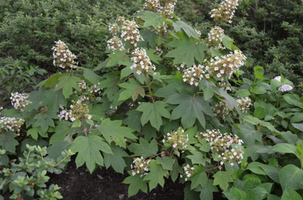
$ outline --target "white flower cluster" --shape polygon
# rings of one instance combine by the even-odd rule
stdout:
[[[200,38],[201,36],[201,31],[195,29],[195,31]]]
[[[175,151],[181,150],[182,151],[187,147],[187,143],[189,139],[188,137],[188,133],[185,137],[184,132],[184,130],[180,127],[176,130],[178,131],[172,131],[172,133],[167,133],[166,137],[164,134],[164,139],[162,141],[163,143],[167,142],[171,144],[173,149],[175,149]]]
[[[54,58],[53,62],[54,66],[57,66],[63,69],[67,68],[74,69],[75,69],[77,64],[74,60],[76,57],[68,48],[66,44],[60,40],[59,41],[55,41],[56,44],[53,48],[52,46],[53,54],[53,58]]]
[[[207,42],[208,42],[210,46],[214,46],[216,47],[218,43],[222,42],[224,31],[223,29],[217,26],[213,28],[208,34]]]
[[[138,31],[138,26],[135,21],[125,20],[122,26],[122,30],[121,37],[125,42],[129,42],[132,46],[136,47],[138,42],[141,41],[143,41],[143,37],[140,34],[139,29]]]
[[[82,91],[86,90],[87,86],[86,82],[83,80],[77,83],[77,84]]]
[[[58,116],[60,121],[65,121],[63,120],[67,121],[71,120],[72,114],[72,110],[69,110],[65,108],[64,107],[63,105],[59,105],[60,110]]]
[[[11,98],[10,96],[12,106],[16,109],[23,111],[23,108],[32,102],[26,99],[29,97],[29,94],[25,93],[21,93],[15,92],[17,93],[11,93]]]
[[[229,109],[228,106],[227,106],[225,101],[221,102],[223,101],[220,102],[216,104],[215,105],[213,108],[213,110],[215,117],[225,119],[225,116],[229,113]]]
[[[140,178],[141,177],[147,174],[148,172],[148,167],[150,160],[151,159],[146,160],[142,157],[138,158],[135,158],[132,164],[131,165],[132,175],[135,176],[136,174],[140,174]]]
[[[176,2],[172,2],[165,4],[165,5],[162,9],[162,15],[167,17],[169,18],[173,18],[174,10],[174,9]]]
[[[199,64],[198,66],[194,65],[190,68],[185,69],[183,72],[183,81],[191,85],[199,86],[198,85],[200,80],[205,77],[207,79],[209,78],[208,69],[209,69],[207,65],[206,67],[204,66]]]
[[[100,81],[99,83],[98,81],[97,85],[95,84],[90,87],[89,92],[92,93],[99,93],[100,95],[101,91],[101,88],[99,88]]]
[[[146,1],[143,5],[143,10],[148,10],[154,12],[160,12],[162,8],[160,4],[159,0],[146,0]]]
[[[119,27],[117,23],[113,23],[115,24],[110,24],[108,27],[111,34],[114,35],[118,35],[120,30],[119,31]]]
[[[3,129],[7,131],[20,132],[20,128],[25,121],[25,120],[21,118],[9,117],[1,117],[0,120],[0,124]]]
[[[166,27],[165,22],[163,22],[163,25],[158,24],[158,25],[155,29],[155,33],[159,35],[162,35],[167,32],[167,28]]]
[[[214,21],[218,23],[226,22],[231,23],[232,23],[232,19],[234,15],[236,8],[237,10],[238,2],[240,0],[226,0],[221,3],[219,8],[211,10],[210,15],[211,13],[211,18],[214,18]]]
[[[118,25],[121,26],[122,26],[125,21],[125,18],[123,16],[119,16],[117,20]]]
[[[252,105],[251,100],[251,99],[247,97],[243,97],[241,98],[236,100],[238,104],[239,109],[244,113],[248,113],[246,112],[248,111],[250,106]]]
[[[219,87],[226,91],[231,91],[231,89],[229,85],[228,86],[225,82],[221,83],[223,82],[219,82],[218,85]]]
[[[292,90],[293,88],[291,85],[285,84],[279,87],[280,92],[281,91],[284,92]],[[281,76],[278,76],[274,78],[276,80],[280,82],[281,82]]]
[[[155,49],[155,54],[160,57],[163,53],[163,51],[160,47],[156,46]]]
[[[190,166],[188,163],[187,165],[183,167],[183,168],[185,175],[185,181],[187,181],[190,176],[194,173],[194,167],[190,167]],[[180,174],[180,177],[183,178],[183,176],[184,175]]]
[[[244,60],[246,60],[246,56],[240,51],[239,50],[235,50],[235,51],[227,55],[220,57],[222,58],[216,57],[214,58],[216,59],[211,59],[209,64],[209,68],[212,72],[211,71],[211,76],[215,76],[224,80],[223,77],[224,76],[230,78],[233,72],[237,71],[240,67],[244,65]]]
[[[243,141],[236,136],[232,136],[226,133],[225,132],[223,136],[219,130],[213,129],[215,130],[211,130],[207,129],[206,132],[202,132],[197,135],[199,136],[206,139],[210,144],[212,151],[219,154],[218,156],[221,160],[220,163],[222,166],[225,162],[229,162],[232,166],[236,161],[237,164],[241,163],[241,159],[243,159],[243,151],[240,149],[234,149],[231,144],[235,144],[242,145]]]
[[[118,37],[114,36],[114,37],[108,40],[107,43],[107,48],[110,50],[114,50],[112,51],[116,50],[123,51],[125,50],[124,46],[122,42]]]
[[[130,68],[130,69],[135,70],[137,74],[145,74],[145,75],[149,73],[149,71],[154,70],[156,69],[154,65],[151,62],[149,58],[146,53],[146,50],[142,48],[136,48],[134,52],[132,52],[133,57],[131,59],[133,63],[133,64]]]

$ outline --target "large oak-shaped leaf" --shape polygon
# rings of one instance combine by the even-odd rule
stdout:
[[[166,108],[168,105],[167,103],[160,101],[158,101],[153,104],[148,102],[148,103],[141,104],[137,109],[139,111],[143,112],[141,119],[141,121],[142,125],[146,124],[149,120],[151,124],[151,125],[158,130],[162,124],[162,116],[168,118],[170,118],[170,114]]]
[[[213,115],[213,113],[210,106],[202,97],[198,96],[193,97],[189,94],[175,94],[170,97],[167,101],[168,103],[173,104],[179,104],[173,111],[171,115],[171,119],[173,120],[181,118],[181,122],[184,128],[188,128],[193,126],[196,120],[197,119],[204,128],[205,126],[205,120],[204,113],[211,116]]]

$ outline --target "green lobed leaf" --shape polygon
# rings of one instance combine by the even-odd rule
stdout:
[[[154,138],[150,143],[148,141],[143,138],[140,138],[139,141],[139,143],[133,143],[128,146],[128,149],[135,154],[132,156],[142,156],[144,158],[148,158],[148,157],[156,155],[158,152],[158,147],[157,142]]]
[[[262,106],[258,106],[260,107],[256,107],[254,111],[254,117],[259,118],[257,119],[261,119],[265,117],[267,113],[265,108]]]
[[[155,47],[156,43],[156,39],[157,40],[159,36],[155,33],[149,30],[140,30],[140,34],[143,38],[145,42],[146,40],[152,48]]]
[[[296,152],[296,148],[293,144],[283,143],[279,143],[272,147],[272,150],[276,152],[283,153],[283,154],[286,153],[291,153],[295,154]]]
[[[172,57],[174,58],[173,63],[174,65],[177,64],[184,62],[186,65],[191,66],[195,63],[194,62],[195,58],[198,62],[202,63],[205,57],[204,52],[208,49],[206,45],[201,43],[196,43],[195,39],[193,38],[188,38],[187,36],[183,38],[185,39],[183,40],[178,40],[168,43],[168,47],[169,46],[177,48],[173,50],[168,52],[165,56],[166,57]]]
[[[146,177],[141,177],[139,176],[141,175],[137,174],[134,176],[131,175],[124,180],[123,183],[128,184],[130,184],[128,190],[128,197],[129,197],[133,196],[139,192],[139,190],[143,191],[143,192],[147,193],[147,182],[142,179]]]
[[[167,102],[171,104],[179,104],[173,111],[171,115],[171,119],[173,120],[181,118],[181,122],[184,128],[188,128],[193,126],[196,120],[197,119],[204,128],[205,126],[205,120],[204,113],[211,116],[213,115],[213,113],[208,102],[204,101],[202,97],[198,96],[194,97],[189,94],[175,94],[168,98]]]
[[[85,79],[86,79],[93,84],[96,84],[97,85],[100,79],[100,76],[99,76],[91,70],[86,68],[84,68],[84,72],[83,75]]]
[[[242,200],[246,199],[247,195],[247,193],[234,187],[230,188],[230,189],[223,192],[228,198],[230,200]]]
[[[142,113],[138,111],[134,110],[130,110],[126,113],[127,117],[123,120],[123,124],[125,124],[130,128],[134,129],[135,131],[140,132],[141,130],[141,124],[140,120],[142,116]]]
[[[78,136],[73,142],[70,148],[71,151],[75,153],[78,152],[76,159],[76,162],[77,168],[81,166],[85,163],[91,174],[95,168],[96,163],[97,164],[103,166],[103,158],[100,152],[101,151],[105,153],[111,154],[113,153],[110,147],[107,143],[105,143],[101,137],[94,135],[92,135],[88,137],[82,136]]]
[[[156,102],[152,104],[150,102],[142,104],[137,108],[137,110],[143,112],[141,119],[141,124],[144,125],[149,121],[150,121],[151,125],[158,130],[159,130],[161,125],[162,125],[162,117],[170,118],[170,114],[166,108],[168,105],[167,103],[160,101],[156,101]]]
[[[77,77],[73,76],[69,76],[68,74],[64,74],[63,76],[59,78],[59,81],[54,91],[62,89],[62,92],[66,100],[73,92],[73,88],[79,91],[80,91],[80,87],[76,84],[82,80]]]
[[[279,176],[281,185],[283,190],[286,190],[287,187],[289,187],[293,189],[294,190],[303,189],[303,182],[302,184],[303,176],[303,170],[292,164],[288,164],[280,170]]]
[[[249,97],[250,95],[250,94],[249,90],[245,89],[239,89],[235,94],[235,96],[240,97]]]
[[[107,169],[108,168],[111,166],[112,166],[115,171],[119,173],[124,174],[124,168],[127,166],[123,157],[128,157],[129,155],[121,148],[117,146],[112,144],[111,146],[112,154],[104,153],[103,152],[104,158],[104,163]]]
[[[199,186],[201,186],[203,188],[205,187],[208,181],[208,178],[206,173],[205,172],[202,172],[195,174],[191,177],[190,178],[191,182],[190,189],[192,190],[198,187]]]
[[[192,37],[196,39],[199,39],[199,37],[194,28],[193,28],[189,25],[182,21],[175,21],[177,22],[173,22],[173,26],[176,32],[182,31],[181,30],[181,29],[186,33],[189,38]]]
[[[149,189],[150,191],[155,188],[159,183],[163,188],[164,184],[164,176],[166,176],[168,175],[168,171],[164,169],[163,168],[161,164],[156,164],[158,163],[154,162],[151,161],[149,165],[149,173],[146,175],[145,176],[143,180],[145,181],[149,181]]]
[[[206,101],[211,98],[214,94],[214,88],[216,88],[215,84],[213,82],[206,80],[202,79],[204,80],[202,80],[199,82],[199,86],[203,91],[204,98]]]
[[[176,160],[168,156],[163,156],[165,157],[157,157],[156,160],[156,164],[161,164],[163,168],[163,169],[168,170],[172,170],[173,165],[175,161]]]
[[[71,128],[72,123],[68,121],[58,121],[55,127],[55,132],[51,137],[49,143],[51,144],[56,141],[64,140],[64,139],[68,134],[72,134],[73,133],[75,129]]]
[[[214,182],[213,185],[219,185],[221,189],[225,191],[226,190],[227,190],[229,186],[228,182],[233,182],[233,177],[232,179],[233,175],[231,173],[224,171],[220,171],[216,172],[213,176],[214,178]]]
[[[46,88],[42,87],[38,89],[40,90],[38,91],[34,91],[30,93],[28,98],[27,98],[31,103],[26,106],[23,110],[26,111],[31,111],[35,109],[37,110],[40,107],[41,103],[45,96],[45,89]]]
[[[17,140],[14,138],[18,135],[17,134],[11,131],[7,131],[4,133],[0,134],[0,142],[1,142],[0,144],[4,150],[9,151],[7,152],[15,153],[15,147],[19,144]]]
[[[55,126],[54,123],[53,119],[58,119],[58,117],[56,113],[51,111],[47,111],[44,113],[40,113],[33,118],[37,120],[34,125],[36,127],[40,127],[43,132],[46,133],[46,132],[49,127],[53,127]]]
[[[100,81],[99,88],[104,88],[104,95],[106,94],[109,100],[113,96],[118,92],[118,85],[120,81],[119,74],[119,72],[112,72],[102,76],[106,78],[106,80]]]
[[[145,27],[149,26],[153,26],[156,29],[158,25],[163,25],[164,21],[163,17],[158,13],[153,12],[149,11],[143,11],[141,12],[140,12],[136,15],[138,16],[144,20],[144,25]]]
[[[238,135],[244,142],[246,144],[250,146],[254,145],[255,141],[262,141],[262,133],[261,133],[255,129],[255,127],[253,125],[246,123],[242,124],[239,124],[238,126],[240,130],[238,134]]]
[[[47,87],[51,88],[55,86],[58,82],[58,79],[62,77],[62,74],[61,74],[55,73],[57,74],[54,74],[48,78],[44,84],[44,87],[47,88]]]
[[[118,65],[122,65],[131,61],[129,61],[129,56],[123,51],[115,50],[114,53],[108,55],[110,59],[109,60],[107,63],[106,67],[110,67]]]
[[[133,130],[133,129],[126,127],[121,126],[122,122],[122,121],[119,120],[111,121],[107,118],[108,119],[103,120],[100,126],[99,130],[104,137],[107,141],[109,143],[113,142],[111,141],[113,140],[116,144],[126,148],[126,145],[125,138],[134,139],[138,138],[136,136],[132,134]]]
[[[268,193],[264,188],[260,187],[255,187],[257,188],[254,188],[250,191],[247,193],[247,197],[246,200],[259,200],[264,199],[264,198]]]
[[[55,160],[59,157],[61,156],[61,152],[62,152],[66,150],[70,149],[71,144],[69,142],[65,141],[55,141],[52,145],[47,148],[48,155],[47,157]]]
[[[193,154],[191,155],[187,155],[186,157],[190,159],[193,165],[194,164],[201,164],[203,166],[207,165],[206,164],[206,162],[210,162],[210,160],[209,159],[204,157],[202,153],[199,151],[191,151],[189,152]]]
[[[155,51],[156,50],[150,49],[149,48],[146,52],[147,56],[149,57],[151,61],[157,64],[159,64],[159,62],[157,62],[162,60],[162,58],[155,54],[154,55]]]
[[[196,190],[200,192],[200,199],[207,200],[213,200],[213,192],[216,192],[217,190],[217,189],[214,185],[214,184],[213,180],[209,179],[208,179],[206,184],[204,188],[200,187]]]
[[[53,110],[51,111],[58,112],[59,110],[59,106],[61,105],[66,106],[66,104],[67,102],[62,93],[62,90],[55,90],[54,88],[45,92],[45,98],[43,100],[41,105],[43,106],[47,106],[48,110]]]
[[[131,97],[133,101],[136,101],[139,95],[143,97],[145,96],[145,91],[143,87],[135,80],[133,79],[129,79],[129,82],[125,82],[118,85],[125,89],[120,93],[119,100],[125,100]]]

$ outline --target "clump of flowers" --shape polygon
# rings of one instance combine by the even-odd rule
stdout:
[[[20,132],[20,128],[25,121],[25,120],[21,118],[9,117],[1,117],[0,120],[0,127],[7,131]]]
[[[236,100],[238,104],[239,109],[244,113],[248,113],[246,112],[248,111],[250,106],[252,105],[251,100],[251,99],[247,97],[243,97],[241,98]]]
[[[185,181],[187,181],[194,172],[194,167],[190,167],[190,165],[188,164],[183,167],[183,168],[185,175]],[[180,175],[181,179],[183,176],[181,173]]]
[[[226,91],[231,91],[231,89],[229,85],[228,86],[225,82],[221,83],[223,82],[219,82],[218,85],[219,87]]]
[[[220,102],[216,104],[215,105],[213,109],[213,114],[214,112],[215,117],[225,119],[225,116],[229,113],[229,109],[225,101],[221,102],[223,101]]]
[[[160,47],[156,46],[155,49],[155,53],[153,53],[160,57],[163,53],[163,51]]]
[[[117,23],[113,23],[115,24],[110,24],[108,28],[109,28],[110,33],[113,35],[118,35],[120,30],[119,31],[119,27]]]
[[[164,134],[164,136],[163,143],[167,142],[172,145],[172,148],[176,151],[180,150],[182,151],[187,147],[187,143],[189,139],[188,138],[188,134],[186,135],[184,135],[184,128],[183,130],[180,126],[177,130],[178,131],[172,131],[171,133],[167,133],[166,137]]]
[[[85,81],[83,80],[77,83],[77,84],[82,91],[86,90],[87,86]]]
[[[223,76],[224,77],[230,78],[233,72],[237,71],[240,67],[244,65],[244,60],[246,60],[246,56],[240,51],[239,50],[235,50],[235,51],[225,56],[220,57],[215,57],[215,59],[211,59],[209,63],[209,68],[211,72],[210,76],[214,76],[218,78],[221,78],[221,80],[224,80]]]
[[[194,65],[190,68],[185,69],[183,72],[183,81],[191,85],[199,86],[198,85],[200,80],[205,77],[205,78],[209,78],[208,72],[208,68],[206,65],[206,67],[202,65],[199,64],[198,66]]]
[[[23,108],[32,102],[26,99],[29,97],[29,94],[25,93],[21,93],[15,92],[17,93],[11,93],[11,98],[10,96],[12,106],[16,109],[23,111]]]
[[[136,157],[131,165],[131,169],[133,177],[134,176],[137,174],[140,174],[140,178],[141,177],[147,174],[148,170],[148,167],[150,160],[151,159],[145,160],[143,157],[137,158]]]
[[[89,90],[90,93],[100,93],[101,89],[102,88],[99,88],[100,81],[99,83],[98,81],[98,83],[91,86]]]
[[[162,8],[160,4],[159,0],[147,0],[143,5],[143,9],[146,10],[152,11],[153,12],[157,12],[161,11],[161,7]]]
[[[122,26],[122,28],[121,39],[122,37],[124,41],[127,42],[134,47],[136,47],[138,42],[141,41],[143,41],[143,39],[138,29],[138,26],[135,21],[125,20]]]
[[[155,29],[155,33],[159,35],[162,35],[167,32],[166,26],[164,22],[163,21],[163,25],[158,24],[158,25]]]
[[[237,10],[238,2],[240,0],[226,0],[221,3],[219,8],[211,10],[210,15],[211,13],[211,18],[217,23],[221,23],[225,22],[232,23],[232,19],[234,15],[236,8]]]
[[[72,121],[79,120],[84,119],[82,118],[91,119],[92,117],[92,115],[88,115],[89,111],[88,105],[84,104],[83,104],[81,100],[79,100],[76,102],[72,100],[73,104],[70,107],[72,112],[70,120]]]
[[[280,86],[278,90],[284,92],[292,90],[293,88],[291,85],[285,84],[281,86]],[[274,78],[276,80],[280,82],[283,82],[281,80],[281,76],[278,76]]]
[[[224,31],[223,29],[217,26],[213,28],[208,34],[207,43],[211,46],[212,46],[216,47],[218,43],[222,42]]]
[[[125,18],[123,16],[119,16],[117,20],[118,25],[121,26],[122,26],[125,21]]]
[[[59,105],[60,111],[58,115],[60,121],[66,120],[65,121],[71,120],[72,114],[72,110],[65,109],[63,105]]]
[[[76,58],[76,56],[70,51],[65,43],[60,40],[55,42],[56,44],[53,48],[52,46],[53,54],[53,58],[54,58],[53,62],[54,66],[57,66],[63,69],[74,69],[77,67],[77,63],[74,61]]]
[[[118,37],[114,36],[114,37],[108,40],[107,43],[107,48],[110,50],[114,50],[112,51],[116,50],[123,51],[125,50],[124,46],[122,42]]]
[[[134,52],[132,52],[133,57],[131,59],[133,63],[133,64],[130,68],[130,69],[135,70],[137,74],[141,74],[141,73],[145,75],[149,73],[151,70],[155,70],[156,69],[155,67],[151,62],[149,58],[146,53],[146,50],[143,48],[136,48]]]
[[[204,138],[210,143],[211,149],[214,153],[218,153],[218,157],[221,159],[220,164],[222,165],[227,162],[229,162],[232,166],[235,163],[241,164],[241,159],[243,159],[243,152],[240,148],[234,149],[231,144],[243,145],[243,141],[236,136],[232,136],[226,133],[222,134],[221,134],[219,130],[213,129],[215,130],[206,130],[206,132],[202,132],[198,134],[198,136]]]

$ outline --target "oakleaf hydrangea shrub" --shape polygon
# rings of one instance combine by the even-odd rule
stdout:
[[[101,75],[97,73],[101,66],[96,66],[95,70],[81,66],[79,55],[65,46],[58,52],[55,45],[53,61],[58,72],[38,84],[38,90],[27,94],[24,100],[29,103],[19,109],[1,110],[2,117],[13,117],[24,120],[20,127],[20,136],[14,131],[1,128],[1,147],[6,150],[1,161],[7,165],[9,156],[17,153],[18,147],[30,142],[49,146],[52,158],[63,150],[74,152],[77,167],[85,165],[91,173],[98,167],[111,167],[117,172],[130,174],[122,183],[129,184],[128,197],[135,195],[140,190],[147,193],[158,187],[163,187],[167,178],[177,183],[184,183],[184,199],[214,199],[213,192],[221,192],[222,196],[232,199],[246,199],[260,195],[260,199],[269,198],[284,198],[288,196],[298,196],[303,188],[297,183],[301,181],[303,148],[302,139],[302,99],[291,90],[295,85],[285,77],[267,79],[263,68],[259,66],[254,67],[253,79],[242,78],[243,69],[249,58],[233,43],[233,39],[227,36],[223,26],[218,23],[207,32],[195,29],[180,19],[173,11],[178,2],[169,0],[146,1],[140,12],[135,13],[131,19],[120,16],[108,28],[112,35],[108,39],[108,58],[102,62],[102,66],[112,71]],[[237,1],[226,1],[221,4],[221,11],[228,12],[223,7]],[[231,14],[225,16],[228,21],[233,19]],[[62,44],[66,43],[63,38],[56,38]],[[213,35],[215,30],[219,30],[215,38]]]

